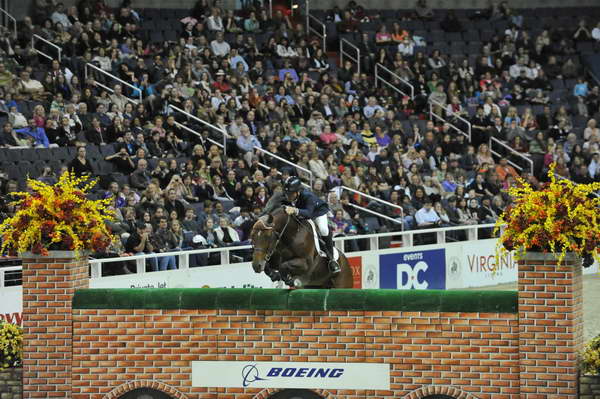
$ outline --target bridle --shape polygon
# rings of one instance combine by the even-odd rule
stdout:
[[[266,252],[265,259],[266,262],[269,262],[280,242],[291,219],[289,214],[287,215],[286,222],[280,233],[279,231],[274,231],[275,237],[276,235],[276,240],[271,243],[266,249],[254,247],[254,251],[259,253]]]

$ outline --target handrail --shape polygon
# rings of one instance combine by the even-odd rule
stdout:
[[[500,140],[494,137],[490,137],[489,146],[490,152],[494,155],[500,157],[504,156],[494,150],[492,144],[496,143],[500,145],[506,149],[510,151],[511,155],[517,156],[526,161],[529,165],[530,173],[533,174],[534,169],[534,165],[533,160],[526,156],[522,153],[514,149]],[[514,167],[522,171],[524,168],[516,164],[507,158],[507,162],[511,164]]]
[[[312,171],[283,158],[271,152],[260,147],[255,146],[254,149],[265,154],[270,156],[276,159],[304,172],[308,174],[309,175],[309,179],[310,187],[312,190],[313,184],[313,175],[314,175]]]
[[[434,105],[439,107],[446,112],[446,107],[442,104],[434,100],[429,99],[428,101],[430,114],[430,119],[433,119],[433,117],[446,123],[451,127],[460,133],[467,137],[468,141],[471,142],[472,136],[472,126],[470,122],[456,113],[452,111],[451,114],[466,124],[467,128],[466,132],[456,126],[440,115],[436,114],[433,110]]]
[[[14,28],[14,36],[17,37],[17,22],[15,18],[6,10],[2,8],[0,8],[0,12],[6,17],[11,20],[12,20]],[[4,26],[4,23],[3,24]]]
[[[215,144],[222,147],[225,153],[226,152],[227,144],[226,140],[230,137],[227,131],[210,123],[205,121],[194,115],[193,115],[186,111],[178,107],[168,103],[168,108],[176,111],[181,113],[190,118],[208,127],[221,133],[223,137],[223,142],[222,144],[210,139],[208,140]]]
[[[348,187],[341,185],[343,186],[339,186],[342,191],[345,190],[350,192],[367,198],[371,200],[376,201],[390,207],[401,210],[400,211],[400,217],[404,219],[404,212],[402,207],[400,206],[370,195],[361,192]],[[402,227],[404,230],[404,225],[402,222]]]
[[[345,39],[341,39],[340,42],[340,68],[343,68],[344,62],[344,56],[345,56],[356,63],[357,65],[357,72],[360,76],[360,67],[361,63],[360,50],[357,46],[353,45],[352,43]],[[350,54],[345,51],[344,50],[344,45],[347,45],[351,47],[355,50],[356,50],[356,58],[353,58]]]
[[[214,125],[199,118],[173,105],[169,104],[169,108],[181,113],[211,128],[220,132],[224,136],[223,148],[226,149],[226,138],[229,138],[230,136],[227,131]],[[312,188],[313,175],[312,171],[283,158],[260,147],[254,146],[253,149],[260,152],[272,157],[293,167],[308,173],[310,182]],[[267,165],[260,165],[267,169],[270,167]]]
[[[135,86],[127,82],[126,82],[112,74],[90,63],[86,63],[84,69],[85,77],[86,81],[88,77],[88,67],[93,69],[108,76],[133,90],[133,93],[137,93],[139,103],[142,102],[142,89]],[[114,94],[114,89],[111,88],[101,83],[94,79],[94,82],[99,86],[104,88]],[[132,99],[125,96],[133,102],[139,104],[134,100]]]
[[[36,34],[33,34],[31,39],[31,43],[32,49],[38,53],[39,54],[51,60],[55,58],[35,48],[35,44],[36,40],[40,40],[49,45],[55,48],[58,52],[58,56],[57,58],[60,63],[62,59],[62,48],[59,46]]]
[[[319,19],[312,15],[307,12],[307,33],[308,35],[311,31],[314,33],[319,37],[322,39],[322,48],[323,52],[326,52],[326,36],[327,38],[326,30],[326,26]],[[321,33],[317,31],[317,30],[311,27],[310,24],[311,20],[316,22],[321,27],[322,31]]]
[[[375,86],[378,87],[378,81],[381,80],[381,82],[385,84],[403,95],[408,96],[414,101],[414,86],[409,82],[405,80],[395,73],[383,65],[378,62],[375,66]],[[392,83],[380,76],[379,69],[381,69],[389,73],[393,77],[397,80],[410,88],[410,96]]]

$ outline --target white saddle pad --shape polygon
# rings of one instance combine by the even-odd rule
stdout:
[[[312,229],[315,248],[320,257],[326,257],[326,253],[320,248],[319,236],[318,235],[316,226],[312,219],[308,219],[308,223],[309,223]],[[333,252],[334,260],[337,262],[339,258],[339,252],[335,246],[333,248]]]

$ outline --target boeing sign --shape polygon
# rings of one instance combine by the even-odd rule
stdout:
[[[389,364],[341,363],[273,362],[259,362],[197,361],[192,363],[192,386],[197,387],[254,388],[297,388],[320,389],[390,389]]]

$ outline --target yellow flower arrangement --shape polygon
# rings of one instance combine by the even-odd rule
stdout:
[[[553,163],[548,174],[550,181],[539,191],[534,190],[530,184],[520,179],[515,187],[508,189],[514,203],[509,206],[497,221],[495,232],[499,232],[505,224],[504,230],[498,241],[499,253],[515,250],[517,258],[521,257],[526,251],[530,250],[555,253],[560,264],[569,251],[583,257],[590,255],[596,260],[600,260],[600,200],[592,194],[600,188],[600,183],[576,184],[570,180],[560,179],[555,176]]]
[[[22,360],[23,338],[22,327],[2,321],[0,321],[0,371],[10,367],[19,366]]]
[[[587,343],[581,353],[581,362],[584,373],[593,374],[597,375],[600,374],[600,334]]]
[[[66,171],[55,185],[48,185],[40,181],[28,179],[29,192],[14,193],[19,199],[12,203],[18,208],[14,216],[5,220],[0,226],[0,237],[2,237],[2,252],[8,251],[12,255],[29,251],[46,256],[49,250],[72,250],[80,254],[85,251],[103,251],[109,246],[113,238],[105,222],[114,218],[114,213],[108,208],[110,200],[89,200],[85,195],[97,182],[86,177],[77,177],[72,173]]]

